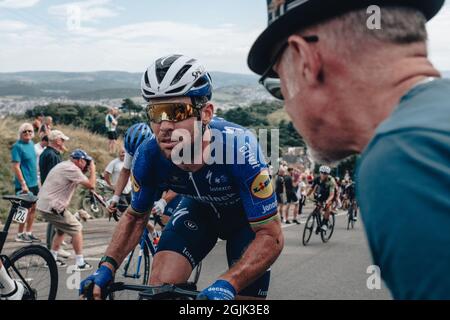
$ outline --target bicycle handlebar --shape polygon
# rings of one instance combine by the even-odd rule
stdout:
[[[134,291],[139,292],[139,300],[196,300],[198,295],[200,292],[195,290],[196,288],[195,284],[175,285],[167,284],[156,286],[132,285],[128,285],[122,282],[118,282],[110,285],[106,288],[105,296],[109,296],[114,293],[127,290],[128,291]]]

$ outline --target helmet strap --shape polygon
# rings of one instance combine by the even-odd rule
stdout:
[[[199,110],[199,113],[196,120],[201,121],[201,110],[209,100],[208,97],[204,96],[198,97],[193,96],[195,97],[191,97],[191,101],[194,106]],[[207,125],[203,123],[202,124],[202,137],[206,131]]]

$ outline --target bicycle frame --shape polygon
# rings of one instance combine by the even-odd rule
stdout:
[[[322,224],[323,219],[323,215],[322,210],[323,212],[323,206],[320,202],[316,202],[316,206],[314,210],[313,211],[314,218],[316,222],[317,225],[315,233],[317,234],[320,232],[320,228]]]
[[[16,203],[13,203],[13,204],[9,212],[8,217],[5,224],[3,229],[0,233],[0,254],[2,251],[7,238],[9,229],[12,222],[13,217],[14,213],[17,209],[20,206]]]
[[[141,263],[143,258],[144,246],[147,246],[152,256],[153,257],[156,253],[156,248],[153,243],[148,230],[149,229],[145,228],[140,240],[139,245],[140,247],[138,259],[137,263],[137,267],[134,274],[130,274],[128,273],[128,269],[132,259],[132,252],[128,257],[128,259],[124,267],[124,272],[122,275],[127,278],[138,279],[140,278],[141,274],[140,275]]]
[[[4,266],[8,266],[8,268],[11,268],[18,277],[27,290],[30,298],[33,300],[35,299],[37,294],[35,290],[30,286],[29,282],[16,267],[12,262],[9,256],[1,254],[3,250],[9,231],[9,229],[13,221],[13,217],[19,206],[23,206],[28,209],[32,206],[26,203],[22,203],[21,201],[14,200],[10,200],[12,205],[10,210],[5,224],[3,229],[0,233],[0,260]],[[21,248],[13,253],[12,255],[21,250],[21,249],[25,249],[31,246]]]

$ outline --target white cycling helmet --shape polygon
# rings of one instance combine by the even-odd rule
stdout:
[[[327,166],[321,166],[319,170],[320,173],[326,174],[330,174],[331,172],[331,168]]]
[[[194,102],[196,98],[206,98],[210,100],[212,96],[212,79],[204,66],[195,59],[180,55],[169,55],[158,59],[144,72],[141,82],[141,90],[143,97],[147,102],[153,99],[160,98],[186,96],[191,98]]]

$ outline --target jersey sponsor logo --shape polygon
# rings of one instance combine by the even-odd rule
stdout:
[[[251,192],[253,196],[259,199],[268,199],[273,193],[273,188],[268,170],[266,169],[260,172],[254,179],[251,185]]]
[[[228,191],[232,189],[232,186],[226,186],[222,187],[210,187],[210,191],[217,192],[221,192]]]
[[[260,289],[259,288],[258,295],[258,296],[265,297],[267,296],[268,292],[266,289],[265,291]]]
[[[137,181],[136,180],[133,174],[132,173],[130,179],[132,184],[133,192],[137,193],[139,192],[141,188]]]
[[[224,175],[213,177],[213,174],[211,170],[209,170],[206,176],[206,178],[208,181],[210,186],[212,186],[214,184],[218,185],[222,184],[226,184],[228,182],[228,178]]]
[[[245,159],[252,167],[252,169],[259,168],[260,166],[260,164],[255,153],[252,150],[252,148],[250,144],[249,143],[245,143],[245,145],[240,148],[239,149],[239,150],[243,155]]]
[[[206,203],[232,204],[236,202],[241,198],[237,197],[237,193],[229,193],[223,196],[216,196],[206,195],[202,196],[190,195],[186,195],[193,199]]]
[[[193,231],[199,230],[198,229],[198,225],[197,227],[196,223],[190,220],[186,220],[184,223],[185,226],[189,229]]]
[[[276,208],[277,208],[277,202],[275,202],[277,201],[273,202],[267,205],[263,205],[263,214],[265,214],[272,211]]]
[[[185,215],[189,214],[189,213],[188,209],[184,207],[185,208],[177,208],[177,211],[175,212],[173,216],[172,225],[175,226],[176,221],[181,217]]]
[[[192,265],[196,265],[196,263],[192,255],[187,249],[186,247],[185,247],[182,252],[189,260]]]

